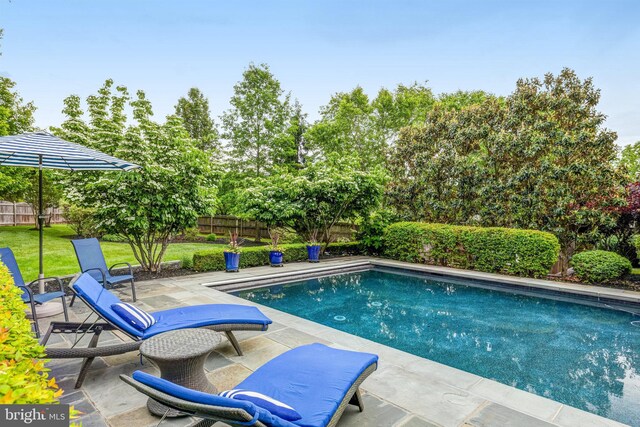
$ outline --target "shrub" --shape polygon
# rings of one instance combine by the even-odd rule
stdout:
[[[100,237],[100,232],[97,221],[95,219],[95,209],[79,207],[74,205],[66,205],[63,209],[63,215],[69,226],[76,234],[78,236],[83,238],[94,237]]]
[[[183,235],[186,240],[197,240],[201,237],[200,232],[198,227],[197,226],[195,227],[191,227],[184,230]]]
[[[217,236],[215,233],[211,233],[206,236],[206,240],[211,242],[216,241],[218,237]]]
[[[380,254],[383,249],[383,244],[382,240],[385,228],[397,220],[397,216],[389,210],[385,209],[381,209],[373,213],[359,224],[359,227],[357,235],[357,240],[361,242],[364,251],[371,254]]]
[[[193,267],[193,256],[185,255],[184,255],[181,260],[181,268],[186,269],[192,269]]]
[[[25,316],[25,305],[21,298],[21,290],[14,285],[13,280],[8,270],[4,265],[0,263],[0,394],[2,404],[45,404],[54,403],[63,391],[59,389],[54,378],[49,378],[44,358],[44,347],[39,344],[32,333],[30,321]]]
[[[195,271],[221,271],[225,269],[224,252],[225,248],[214,249],[196,252],[193,257],[193,266]],[[243,268],[266,265],[270,264],[269,258],[270,246],[260,246],[258,247],[245,247],[240,249],[240,267]],[[304,261],[308,259],[306,244],[286,244],[281,246],[284,253],[284,261],[289,262]],[[329,247],[330,253],[341,253],[356,254],[360,253],[360,246],[358,242],[350,242],[348,243],[334,243]]]
[[[600,250],[592,250],[579,253],[573,256],[571,260],[571,264],[574,269],[576,276],[582,281],[590,283],[599,283],[617,279],[632,272],[632,265],[629,260],[616,253]]]
[[[281,233],[280,239],[280,243],[284,244],[301,243],[305,243],[304,238],[299,235],[294,231],[290,229],[284,228],[280,228],[282,229],[279,229]]]
[[[433,223],[399,222],[386,227],[383,235],[384,255],[397,260],[479,270],[480,271],[537,277],[546,275],[557,260],[560,248],[557,238],[552,234],[540,231],[490,227],[457,226]]]

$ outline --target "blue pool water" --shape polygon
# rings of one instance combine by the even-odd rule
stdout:
[[[237,295],[246,299],[466,371],[594,413],[640,427],[640,328],[631,324],[640,317],[621,311],[510,293],[432,279],[371,270],[364,272],[308,280],[303,282],[241,292]]]

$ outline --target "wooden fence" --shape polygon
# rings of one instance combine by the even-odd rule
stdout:
[[[269,238],[267,227],[265,224],[257,221],[249,221],[240,219],[234,216],[224,215],[201,217],[198,220],[198,228],[201,233],[214,233],[221,237],[227,237],[230,232],[237,231],[241,237],[253,238],[257,241]],[[356,231],[356,226],[348,223],[338,223],[332,229],[332,234],[337,238],[353,238],[354,231]]]
[[[249,221],[240,219],[234,216],[222,215],[201,217],[198,220],[198,227],[201,233],[214,233],[221,237],[227,237],[229,232],[238,231],[239,235],[246,238],[252,238],[257,241],[269,238],[266,225],[257,221]],[[35,225],[35,216],[30,205],[24,202],[16,203],[0,201],[0,225]],[[353,234],[356,229],[354,225],[346,223],[340,223],[332,228],[333,235],[337,238],[352,238]],[[61,224],[66,222],[59,207],[52,209],[47,209],[47,224]]]
[[[16,203],[0,201],[0,225],[35,225],[36,217],[30,205],[24,202]],[[62,215],[62,211],[58,208],[45,210],[48,216],[46,223],[49,224],[65,223],[65,220]]]

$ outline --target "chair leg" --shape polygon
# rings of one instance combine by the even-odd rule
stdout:
[[[243,356],[243,353],[237,340],[231,331],[225,331],[225,333],[227,337],[236,351],[239,356]]]
[[[74,303],[76,298],[76,294],[74,293],[72,296],[72,298],[70,302],[69,307],[72,307]]]
[[[32,319],[34,324],[34,329],[36,336],[36,338],[40,338],[40,331],[38,323],[37,313],[36,310],[35,305],[32,300],[30,303],[32,315]]]
[[[77,380],[75,384],[75,389],[79,389],[82,385],[85,378],[95,357],[89,357],[84,359]],[[95,348],[97,345],[101,331],[101,327],[95,330],[94,334],[89,343],[88,348]]]
[[[66,296],[62,295],[64,296],[61,297],[63,310],[65,321],[68,322],[69,320],[68,315],[68,311],[66,301]]]
[[[349,402],[349,404],[359,407],[359,411],[362,412],[364,411],[364,404],[361,393],[359,388],[358,388],[352,397]]]
[[[136,302],[136,293],[134,281],[132,278],[131,280],[132,298],[133,302]]]

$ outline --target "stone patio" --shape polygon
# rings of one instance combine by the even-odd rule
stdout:
[[[237,337],[246,355],[239,357],[225,338],[206,363],[207,376],[219,390],[230,389],[267,361],[291,348],[317,341],[332,346],[375,353],[380,356],[379,369],[363,383],[365,411],[360,414],[354,406],[348,407],[338,426],[399,426],[412,427],[435,426],[567,426],[618,426],[622,424],[465,372],[263,306],[259,306],[274,322],[266,332],[237,332]],[[81,360],[55,360],[50,362],[51,373],[65,391],[60,401],[72,404],[83,413],[82,426],[140,427],[157,425],[160,419],[149,414],[145,405],[147,398],[117,378],[121,373],[129,374],[138,369],[153,373],[158,371],[147,361],[142,361],[137,351],[127,354],[96,359],[81,390],[73,389]],[[290,264],[281,269],[262,267],[247,269],[235,275],[217,272],[142,282],[137,283],[139,307],[150,311],[189,305],[212,303],[234,303],[250,305],[247,301],[218,290],[234,288],[242,281],[259,282],[290,279],[291,274],[299,278],[307,274],[362,268],[378,261],[362,257],[336,259],[316,264],[301,263]],[[71,321],[82,321],[90,311],[78,300],[70,311]],[[162,426],[188,426],[196,421],[189,417],[162,421]],[[53,336],[49,346],[70,346],[70,337]],[[100,344],[120,342],[116,333],[103,333]],[[124,288],[116,291],[123,300],[130,301],[129,290]],[[41,320],[41,328],[46,331],[50,318]],[[419,266],[433,271],[434,267]]]

